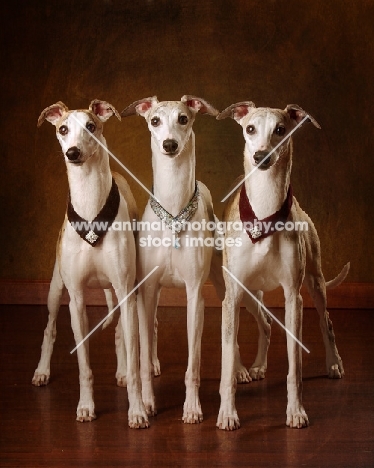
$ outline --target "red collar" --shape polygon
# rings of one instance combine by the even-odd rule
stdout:
[[[276,231],[276,223],[280,221],[284,223],[287,219],[291,210],[293,199],[291,184],[289,187],[286,198],[278,211],[271,215],[259,221],[249,202],[245,188],[245,184],[243,184],[240,194],[239,207],[240,218],[247,233],[253,244],[272,234]],[[266,233],[265,228],[263,223],[272,223],[270,224],[265,224],[269,227]]]

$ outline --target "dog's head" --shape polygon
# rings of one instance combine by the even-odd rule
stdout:
[[[180,154],[191,136],[193,123],[197,113],[208,114],[216,117],[218,113],[216,109],[204,100],[198,97],[184,95],[180,101],[165,101],[159,102],[156,96],[139,100],[135,102],[123,110],[121,114],[122,117],[137,114],[143,116],[146,120],[151,133],[152,143],[155,144],[159,152],[169,157],[175,157]]]
[[[230,106],[220,113],[217,117],[218,121],[229,116],[242,126],[244,138],[246,143],[246,153],[250,158],[250,164],[257,167],[261,170],[266,170],[273,166],[287,151],[290,140],[290,135],[293,129],[304,120],[311,122],[318,128],[321,128],[314,118],[297,105],[287,105],[284,110],[267,108],[256,108],[253,102],[247,101],[237,103]]]
[[[115,114],[120,121],[121,119],[120,115],[112,105],[104,101],[97,100],[93,100],[88,109],[69,110],[65,104],[60,101],[44,109],[40,115],[38,121],[38,127],[46,120],[56,127],[56,134],[61,146],[66,162],[75,165],[81,165],[91,157],[96,151],[100,144],[103,128],[103,123]]]

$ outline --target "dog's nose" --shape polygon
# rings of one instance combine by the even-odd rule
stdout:
[[[66,152],[66,157],[71,161],[76,161],[80,156],[80,149],[77,147],[76,146],[69,148]]]
[[[259,151],[255,153],[253,157],[254,160],[256,165],[259,165],[258,169],[266,169],[269,167],[270,161],[270,157],[268,152],[264,151]]]
[[[165,139],[163,143],[163,147],[166,152],[172,154],[176,152],[178,148],[178,143],[176,140],[172,139]]]

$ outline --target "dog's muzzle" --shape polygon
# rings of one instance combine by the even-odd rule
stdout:
[[[165,152],[171,155],[173,155],[177,152],[178,148],[178,143],[176,140],[172,139],[167,139],[163,141],[163,148]]]
[[[271,158],[271,154],[269,157],[269,152],[265,151],[259,151],[254,154],[253,158],[256,165],[261,170],[265,170],[269,168],[270,166]]]
[[[78,163],[80,162],[80,158],[81,152],[79,148],[75,146],[70,148],[66,151],[66,156],[70,162],[74,163]]]

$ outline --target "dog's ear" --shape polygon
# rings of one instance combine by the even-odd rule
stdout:
[[[219,112],[217,109],[216,109],[206,101],[204,99],[194,96],[189,95],[185,95],[181,98],[181,102],[182,102],[188,106],[191,110],[195,112],[199,112],[203,114],[208,114],[213,116],[217,116]]]
[[[117,110],[110,103],[96,99],[90,102],[89,110],[95,114],[102,122],[106,122],[110,117],[114,115],[121,121],[121,117]]]
[[[44,109],[40,115],[38,119],[37,125],[39,128],[44,121],[45,120],[49,121],[51,124],[56,125],[57,122],[61,117],[64,113],[68,112],[68,109],[66,105],[60,101],[58,101],[58,102]]]
[[[241,122],[240,121],[244,116],[248,114],[249,110],[256,107],[254,103],[251,101],[246,101],[242,102],[239,102],[228,107],[220,113],[218,115],[216,118],[219,120],[226,119],[224,118],[230,117],[237,121],[239,123]]]
[[[136,101],[127,107],[121,112],[121,116],[124,117],[137,114],[147,118],[149,112],[152,108],[158,104],[157,96],[153,96]]]
[[[317,121],[309,114],[302,109],[302,108],[297,105],[293,104],[290,104],[286,106],[285,110],[288,114],[291,119],[296,125],[300,123],[305,117],[308,117],[306,121],[309,122],[313,123],[314,126],[320,129],[321,128]]]

